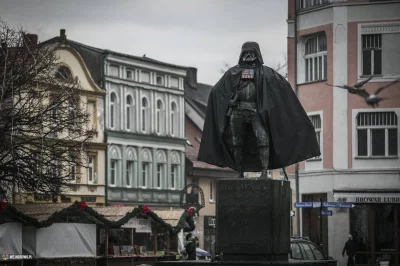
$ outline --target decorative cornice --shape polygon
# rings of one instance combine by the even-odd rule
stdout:
[[[374,34],[393,33],[399,33],[400,31],[400,22],[391,22],[386,23],[382,23],[376,24],[377,23],[371,24],[367,24],[361,25],[361,33],[364,34]]]

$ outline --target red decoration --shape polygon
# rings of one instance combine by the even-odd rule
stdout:
[[[6,200],[2,200],[0,207],[0,209],[4,209],[7,208],[8,203],[7,202]]]
[[[79,208],[80,210],[84,210],[86,206],[87,206],[85,201],[81,201],[79,204]]]
[[[144,206],[142,207],[142,211],[145,215],[146,214],[151,211],[150,210],[148,207],[149,206]]]
[[[188,213],[189,217],[190,216],[193,214],[193,210],[189,208],[187,209],[186,209]]]

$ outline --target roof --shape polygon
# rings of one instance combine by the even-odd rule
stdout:
[[[205,118],[206,111],[208,100],[209,95],[213,86],[201,83],[197,83],[196,85],[192,86],[188,84],[185,84],[185,98],[186,102],[190,104],[202,118]]]
[[[103,49],[91,46],[67,39],[61,43],[61,36],[57,36],[43,42],[40,44],[46,44],[59,43],[68,44],[73,48],[80,54],[88,68],[90,73],[97,85],[101,86],[102,80],[102,57],[109,54],[133,59],[149,63],[166,66],[168,67],[187,70],[189,67],[168,63],[160,61],[147,57],[143,57],[126,54],[106,49]]]
[[[98,207],[92,208],[88,206],[83,202],[76,202],[74,203],[57,203],[35,204],[25,204],[9,205],[0,212],[0,222],[3,223],[13,221],[19,222],[39,228],[51,226],[54,223],[64,223],[69,222],[94,224],[110,228],[119,228],[134,217],[143,216],[150,218],[153,222],[162,228],[164,228],[172,234],[176,234],[183,229],[185,231],[192,231],[195,227],[192,215],[185,210],[151,210],[144,206],[132,207]],[[147,212],[143,211],[147,208]]]
[[[99,213],[103,215],[108,219],[113,221],[117,221],[121,219],[128,213],[132,211],[132,207],[127,207],[124,206],[120,207],[96,207],[92,208],[95,210]],[[181,210],[153,210],[153,211],[156,215],[167,223],[173,226],[177,225],[179,220],[185,211],[183,209]]]

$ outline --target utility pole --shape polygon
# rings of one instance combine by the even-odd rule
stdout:
[[[298,97],[297,73],[297,10],[296,1],[293,2],[295,2],[294,15],[294,84],[296,96]],[[295,182],[296,198],[296,202],[300,202],[299,189],[299,165],[300,164],[296,163],[295,168]],[[300,209],[296,216],[296,227],[297,235],[299,236],[301,235],[300,230]]]

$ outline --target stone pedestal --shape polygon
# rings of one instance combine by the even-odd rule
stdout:
[[[216,212],[216,254],[223,253],[223,261],[251,261],[288,262],[288,255],[290,251],[290,198],[291,196],[290,181],[261,179],[220,179],[216,181],[217,185]]]

